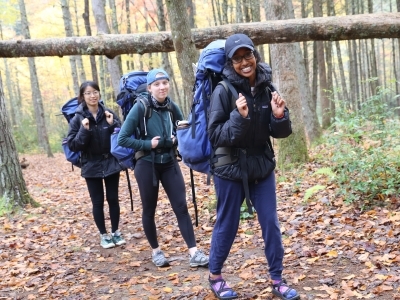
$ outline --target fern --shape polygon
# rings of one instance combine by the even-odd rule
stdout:
[[[305,202],[315,194],[319,191],[324,189],[327,187],[323,185],[316,185],[306,190],[304,196],[304,202]]]
[[[325,175],[331,178],[331,179],[335,178],[335,174],[332,170],[332,169],[328,167],[323,167],[325,168],[321,168],[317,170],[314,174],[318,174]]]

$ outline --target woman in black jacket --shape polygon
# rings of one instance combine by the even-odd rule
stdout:
[[[111,155],[110,150],[110,137],[113,132],[115,127],[120,127],[121,123],[115,113],[107,108],[101,103],[99,103],[101,96],[99,86],[94,81],[85,81],[80,87],[78,99],[79,104],[74,118],[70,121],[67,139],[68,145],[71,150],[75,152],[81,151],[81,176],[85,178],[93,206],[93,217],[100,234],[100,243],[103,248],[110,248],[126,243],[118,229],[119,225],[120,211],[118,192],[119,182],[121,167],[116,158]],[[111,223],[111,235],[107,233],[104,216],[104,199],[103,180],[104,180],[106,192],[106,198],[108,203]]]
[[[270,137],[279,138],[284,138],[292,134],[288,110],[285,105],[285,101],[280,97],[271,84],[271,68],[266,64],[260,62],[260,56],[250,38],[243,34],[234,34],[227,39],[225,46],[225,52],[227,60],[223,74],[235,88],[239,95],[236,101],[236,107],[232,112],[230,96],[222,85],[217,86],[211,97],[208,131],[209,136],[215,155],[212,160],[212,169],[217,197],[217,218],[212,235],[209,263],[209,281],[211,289],[219,299],[233,299],[238,297],[237,293],[229,286],[222,277],[221,271],[236,236],[240,219],[240,209],[245,197],[249,208],[254,205],[262,231],[265,247],[265,254],[268,261],[270,275],[274,294],[282,299],[299,299],[299,294],[282,280],[283,260],[284,253],[276,207],[275,161]]]

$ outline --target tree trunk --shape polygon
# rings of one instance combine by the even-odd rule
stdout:
[[[16,106],[14,102],[13,104],[13,99],[15,99],[15,97],[14,92],[12,88],[11,75],[6,57],[2,60],[4,61],[5,71],[5,79],[6,81],[7,93],[9,101],[9,107],[11,124],[13,127],[17,125],[17,120],[16,109],[15,111]]]
[[[372,14],[300,19],[278,20],[266,22],[231,24],[207,28],[193,29],[191,43],[195,45],[197,49],[202,49],[215,39],[223,39],[239,31],[244,33],[251,37],[255,45],[287,43],[306,41],[319,41],[326,40],[333,41],[359,39],[384,38],[397,38],[400,34],[400,13],[377,13]],[[138,54],[175,51],[172,36],[170,32],[160,33],[124,34],[115,35],[111,34],[100,34],[96,37],[90,36],[67,38],[56,38],[32,40],[14,40],[0,41],[0,57],[25,57],[83,55],[105,55],[110,58],[121,54],[134,53]]]
[[[125,6],[126,20],[127,30],[127,34],[131,34],[132,31],[131,28],[130,11],[130,0],[125,0]],[[127,71],[134,70],[135,66],[134,65],[134,60],[133,55],[131,52],[129,55],[129,59],[127,62]]]
[[[25,207],[28,203],[37,207],[37,203],[30,196],[24,180],[16,149],[15,143],[12,136],[9,120],[6,108],[1,78],[0,75],[0,166],[0,201],[6,208],[12,211],[17,207]]]
[[[111,11],[111,17],[112,23],[111,21],[112,27],[110,28],[112,28],[111,32],[115,34],[119,34],[121,32],[119,32],[117,16],[117,12],[116,7],[115,0],[108,0]],[[113,59],[116,60],[119,68],[119,73],[122,74],[122,63],[121,56],[118,56]]]
[[[244,21],[242,7],[242,2],[243,1],[239,0],[234,1],[236,2],[236,23],[242,23]]]
[[[188,104],[192,102],[192,92],[194,77],[192,66],[192,63],[197,61],[198,57],[195,45],[192,39],[190,28],[189,19],[186,10],[186,5],[185,0],[167,0],[167,9],[170,22],[171,32],[173,36],[173,42],[178,64],[182,78],[184,95],[184,100]]]
[[[191,28],[196,28],[195,20],[194,16],[196,15],[196,7],[194,2],[192,1],[194,0],[186,0],[187,10],[189,18],[190,29]],[[162,31],[161,28],[160,31]]]
[[[171,79],[170,84],[171,88],[170,89],[169,94],[172,99],[179,104],[179,106],[183,108],[184,106],[185,101],[180,101],[184,99],[181,99],[176,97],[174,90],[174,84],[175,86],[174,77],[174,73],[171,66],[168,53],[162,51],[161,56],[162,68],[168,73]],[[166,31],[165,13],[164,9],[163,0],[157,0],[157,11],[158,23],[159,31]]]
[[[299,44],[291,44],[269,45],[270,49],[273,74],[273,80],[277,85],[280,93],[287,102],[290,112],[293,133],[288,138],[279,140],[279,146],[278,163],[281,168],[291,164],[305,163],[308,159],[307,144],[304,124],[303,119],[302,99],[304,95],[301,94],[298,73],[298,66],[302,58],[300,57]],[[266,20],[287,19],[293,14],[294,16],[293,8],[285,1],[265,1]]]
[[[36,122],[39,146],[42,147],[49,157],[53,157],[50,146],[48,137],[44,111],[42,99],[40,91],[39,83],[37,75],[36,67],[34,58],[30,57],[29,56],[28,61],[30,73],[30,77],[32,94],[32,99],[35,112],[35,118]],[[19,0],[19,4],[21,16],[22,27],[22,31],[25,39],[30,39],[30,34],[29,30],[27,17],[24,0]]]
[[[85,5],[84,12],[82,15],[82,17],[84,20],[86,34],[87,36],[91,36],[92,35],[90,26],[89,15],[89,0],[84,0]],[[99,83],[99,80],[97,70],[96,62],[95,57],[94,55],[90,55],[90,61],[92,77],[92,80],[98,83]]]
[[[86,80],[86,74],[83,63],[82,56],[78,55],[80,56],[76,56],[76,63],[78,71],[79,81],[80,82],[85,82]],[[82,35],[80,33],[79,27],[80,29],[79,22],[77,3],[77,0],[74,0],[74,5],[75,19],[76,35],[78,36]]]
[[[307,81],[309,85],[310,78],[309,70],[309,60],[308,47],[307,42],[304,42],[302,43],[303,47],[303,55],[306,73]],[[301,0],[301,17],[304,18],[308,18],[308,13],[307,13],[305,0]]]
[[[371,51],[369,56],[370,58],[370,65],[371,77],[376,78],[376,80],[371,81],[370,85],[372,94],[375,94],[376,92],[377,87],[380,85],[378,77],[377,63],[375,49],[375,43],[374,38],[370,40],[371,47]],[[369,13],[373,13],[373,2],[372,0],[368,0],[368,11]],[[368,55],[368,53],[365,54]]]
[[[105,8],[101,0],[92,0],[92,5],[93,13],[95,17],[96,25],[98,30],[98,34],[100,37],[105,34],[111,34],[106,19]],[[108,70],[110,77],[111,81],[111,85],[113,89],[114,97],[116,98],[118,94],[119,90],[119,82],[121,75],[120,69],[118,64],[118,60],[116,59],[107,58],[107,62]]]
[[[328,86],[326,72],[325,62],[324,47],[324,43],[321,41],[316,42],[317,46],[318,73],[319,77],[319,89],[320,101],[322,120],[322,126],[324,129],[329,127],[331,123],[331,112],[330,103],[327,92],[328,90]],[[322,11],[322,7],[321,0],[314,0],[313,5],[314,17],[323,17]]]
[[[20,116],[23,114],[21,113],[22,99],[20,85],[19,80],[16,80],[16,82],[14,85],[14,101],[13,101],[15,106],[16,116]],[[15,74],[14,78],[19,78],[18,70],[15,66],[14,68]],[[17,119],[17,124],[20,125],[20,118]]]
[[[61,0],[61,5],[63,17],[65,32],[67,37],[71,37],[75,35],[73,31],[72,22],[72,20],[67,0]],[[69,58],[71,71],[71,75],[73,84],[73,91],[74,91],[73,95],[78,95],[79,93],[79,81],[77,72],[76,61],[76,56],[70,56]]]
[[[318,96],[318,66],[317,51],[317,47],[316,43],[318,42],[313,42],[313,56],[312,75],[312,84],[311,88],[312,96],[312,101],[313,107],[316,111],[317,108]]]

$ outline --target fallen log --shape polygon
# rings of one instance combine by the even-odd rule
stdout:
[[[374,14],[366,14],[342,16],[298,19],[279,20],[263,22],[232,24],[209,28],[196,29],[192,30],[193,41],[197,49],[203,49],[207,44],[216,39],[222,39],[234,33],[242,32],[250,36],[256,45],[264,44],[287,43],[305,41],[331,41],[378,38],[400,38],[400,13],[376,13]],[[138,53],[138,54],[174,51],[173,43],[170,32],[159,32],[155,33],[131,34],[101,34],[94,36],[37,39],[0,41],[0,57],[28,57],[51,56],[86,55],[104,55],[110,58],[123,54]]]

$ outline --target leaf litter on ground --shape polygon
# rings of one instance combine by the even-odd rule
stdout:
[[[141,225],[141,204],[133,172],[130,173],[135,208],[131,211],[125,172],[121,172],[120,192],[121,214],[120,228],[127,241],[127,245],[110,249],[102,249],[99,245],[99,235],[92,219],[91,204],[84,179],[80,177],[80,169],[71,170],[71,166],[60,153],[49,159],[44,155],[22,155],[29,163],[29,167],[22,171],[30,193],[41,206],[37,208],[28,208],[14,215],[0,217],[0,231],[2,242],[0,246],[0,299],[216,299],[208,287],[208,270],[204,268],[189,268],[187,249],[181,236],[175,218],[164,191],[160,189],[156,218],[160,245],[171,263],[169,268],[156,268],[151,261],[150,249]],[[277,170],[277,178],[291,178],[277,181],[278,211],[285,250],[284,267],[284,277],[301,295],[302,299],[400,299],[400,226],[399,197],[390,197],[388,205],[364,211],[354,206],[346,205],[344,199],[335,196],[335,188],[322,176],[306,176],[317,171],[318,166],[310,162],[301,171],[283,172]],[[260,226],[256,218],[241,221],[237,236],[223,270],[224,277],[239,294],[241,299],[272,299]],[[213,187],[206,184],[206,175],[195,173],[195,179],[199,217],[199,226],[195,228],[197,246],[208,254],[213,226],[215,219],[215,196]],[[194,213],[188,168],[181,164],[187,186],[187,202],[193,221]],[[323,189],[318,188],[304,201],[306,190],[318,185],[327,187]],[[105,204],[105,216],[109,210]],[[106,224],[110,227],[107,217]]]

